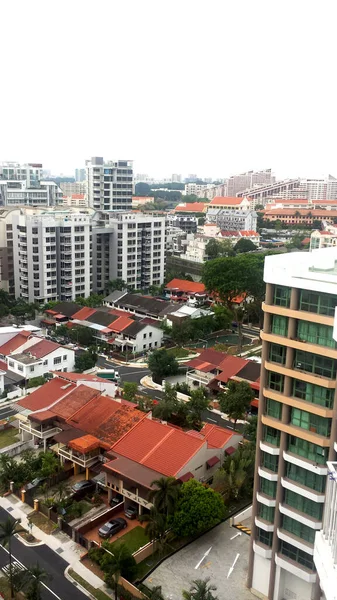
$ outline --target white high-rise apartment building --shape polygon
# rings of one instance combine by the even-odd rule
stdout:
[[[248,586],[259,598],[271,600],[295,599],[300,600],[335,600],[337,587],[337,547],[336,534],[337,512],[337,481],[327,481],[328,471],[335,477],[337,443],[337,312],[337,247],[314,250],[309,253],[296,253],[266,257],[264,272],[266,288],[263,331],[261,331],[262,353],[255,475],[251,533],[252,544],[248,574]]]
[[[74,182],[63,182],[59,185],[62,191],[64,196],[70,196],[74,194],[86,194],[87,189],[87,185],[86,181],[78,181]]]
[[[36,302],[42,304],[51,300],[72,301],[79,297],[88,297],[92,290],[92,239],[90,215],[78,213],[74,214],[60,211],[33,215],[25,214],[14,214],[12,218],[13,259],[15,290],[15,296],[23,298],[26,302]]]
[[[51,181],[44,181],[42,178],[43,173],[42,164],[37,164],[33,163],[22,165],[18,163],[11,163],[7,162],[0,164],[0,205],[5,206],[25,205],[34,206],[40,205],[51,206],[57,205],[62,199],[62,191],[56,183]]]
[[[75,181],[78,182],[84,182],[86,179],[86,169],[84,168],[79,168],[75,169]]]
[[[251,171],[241,174],[232,176],[226,181],[227,185],[227,196],[234,197],[238,193],[255,186],[262,185],[271,184],[275,182],[275,178],[272,174],[271,169],[267,169],[262,171]]]
[[[96,266],[94,276],[94,291],[103,291],[107,289],[108,280],[123,279],[126,284],[134,289],[143,289],[153,285],[160,285],[164,282],[165,274],[166,220],[165,216],[152,214],[130,213],[109,214],[97,212],[93,220],[93,262]]]
[[[185,194],[188,195],[195,195],[198,197],[204,197],[204,194],[208,186],[207,184],[189,183],[185,184]]]
[[[337,178],[330,175],[324,179],[301,179],[300,181],[299,192],[305,192],[305,197],[309,200],[328,200],[337,199]]]
[[[94,157],[86,161],[87,175],[87,189],[89,206],[97,210],[111,211],[114,210],[132,210],[133,178],[133,164],[131,160],[104,161],[102,157]]]

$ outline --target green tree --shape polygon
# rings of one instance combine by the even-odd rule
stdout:
[[[146,597],[150,600],[165,600],[164,596],[163,595],[161,586],[155,586],[151,588],[150,588],[143,584],[139,584],[139,588],[141,592],[143,592]]]
[[[209,408],[210,400],[207,396],[203,388],[200,387],[190,392],[190,399],[187,405],[188,411],[187,419],[189,424],[195,429],[200,430],[202,426],[202,413]]]
[[[145,532],[149,539],[154,542],[154,546],[161,553],[164,549],[167,542],[169,538],[168,526],[166,514],[159,512],[157,508],[153,505],[148,513],[141,515],[139,519],[142,522],[146,522]]]
[[[94,308],[97,307],[101,306],[103,302],[104,296],[99,294],[94,293],[87,297],[88,298],[81,297],[76,299],[76,303],[82,306],[86,306]]]
[[[197,579],[192,581],[192,584],[189,591],[183,590],[182,594],[183,600],[218,600],[218,597],[213,595],[212,592],[217,590],[216,586],[209,583],[210,578],[206,578],[205,580]]]
[[[9,571],[10,593],[10,597],[14,598],[13,572],[12,555],[12,549],[11,547],[12,539],[16,533],[24,532],[24,529],[19,527],[20,520],[13,520],[9,517],[4,521],[0,522],[0,543],[3,547],[8,549],[9,561]]]
[[[221,255],[218,241],[216,239],[212,238],[208,241],[208,243],[206,247],[206,252],[209,259],[213,259],[217,258]]]
[[[195,479],[192,479],[187,482],[184,482],[181,487],[180,494],[172,520],[172,529],[174,533],[180,537],[187,537],[197,535],[219,523],[225,517],[225,506],[221,495],[210,488],[206,487]]]
[[[158,404],[154,406],[153,415],[155,418],[159,418],[165,421],[170,421],[173,415],[178,413],[179,407],[180,402],[177,397],[177,391],[173,386],[166,382],[165,386],[164,395],[162,399]]]
[[[221,493],[226,503],[233,501],[235,502],[240,498],[252,499],[254,474],[255,457],[256,447],[255,443],[245,443],[237,449],[234,454],[226,458],[221,469],[216,472],[214,476],[212,486],[215,491]]]
[[[123,398],[126,400],[130,402],[135,402],[138,389],[138,384],[135,382],[129,382],[125,381],[124,383],[123,381]]]
[[[42,462],[40,470],[40,476],[48,478],[60,471],[62,467],[58,458],[53,452],[47,452],[41,455],[41,460]]]
[[[254,397],[254,394],[247,381],[236,382],[238,381],[229,381],[226,391],[218,396],[218,400],[220,405],[221,411],[228,415],[229,418],[234,420],[234,428],[238,419],[243,419]]]
[[[29,569],[30,583],[26,592],[26,596],[27,600],[41,600],[42,596],[42,584],[47,581],[50,581],[51,577],[45,570],[40,567],[38,563],[35,565],[30,567]]]
[[[151,482],[151,486],[152,488],[149,494],[149,501],[152,502],[158,511],[167,515],[173,513],[179,494],[180,483],[173,477],[162,477]]]
[[[108,287],[111,292],[116,290],[121,291],[122,291],[126,288],[126,284],[124,280],[120,278],[118,278],[108,282]]]
[[[75,367],[76,371],[81,372],[88,370],[94,367],[96,363],[97,359],[97,355],[88,351],[89,352],[84,352],[79,355],[76,356],[75,361]]]
[[[257,246],[250,240],[245,238],[241,238],[236,244],[234,248],[234,250],[238,253],[244,253],[253,251],[257,249]]]
[[[179,367],[178,363],[172,354],[170,354],[164,349],[152,351],[148,361],[148,366],[152,374],[154,381],[158,382],[159,381],[166,377],[177,374]]]
[[[140,182],[135,185],[135,195],[138,196],[142,197],[143,196],[151,196],[151,188],[147,183],[143,182]]]
[[[255,415],[253,415],[248,418],[248,422],[244,427],[243,433],[245,438],[249,440],[251,442],[256,443],[257,431],[258,417]]]
[[[95,341],[94,334],[91,328],[82,326],[78,326],[68,330],[68,334],[72,342],[80,344],[82,346],[88,346],[93,345]]]
[[[102,546],[106,551],[100,563],[100,565],[105,574],[105,579],[108,585],[109,585],[114,589],[115,595],[115,600],[118,600],[118,585],[119,577],[122,576],[128,578],[133,579],[137,571],[137,566],[135,560],[127,546],[124,544],[115,544],[113,545],[108,542],[103,542]]]

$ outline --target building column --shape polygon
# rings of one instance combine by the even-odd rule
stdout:
[[[89,480],[89,469],[90,468],[86,467],[85,472],[85,476],[86,480]]]
[[[110,504],[112,497],[112,492],[111,488],[108,488],[108,500],[109,504]]]
[[[262,345],[261,364],[262,365],[260,383],[259,403],[258,414],[257,437],[256,447],[255,466],[254,478],[253,499],[251,522],[251,530],[249,559],[247,581],[247,587],[251,589],[252,585],[254,564],[254,554],[253,545],[256,535],[255,517],[257,516],[257,498],[256,496],[259,490],[259,482],[258,467],[260,466],[261,460],[260,440],[262,439],[263,426],[261,418],[265,411],[265,399],[263,393],[263,388],[265,387],[267,376],[267,372],[264,367],[265,360],[268,360],[269,350],[269,343],[264,341]],[[270,287],[268,283],[266,288]]]
[[[290,309],[293,310],[298,310],[299,304],[299,291],[301,291],[297,288],[293,288],[291,289],[290,304]]]
[[[273,304],[274,286],[273,284],[268,283],[266,284],[265,303],[269,305],[272,304]],[[265,318],[265,315],[264,316]]]
[[[334,397],[334,401],[333,414],[331,431],[330,440],[330,445],[328,459],[330,461],[335,461],[336,459],[336,453],[334,449],[334,441],[337,441],[337,388],[336,386]]]
[[[285,462],[283,458],[283,453],[287,448],[287,434],[281,431],[280,444],[279,464],[278,471],[278,476],[276,496],[276,502],[274,524],[274,528],[272,549],[272,553],[269,582],[268,599],[273,600],[274,595],[276,568],[275,555],[278,551],[279,541],[277,534],[277,529],[280,528],[282,516],[279,510],[279,505],[283,500],[283,487],[280,479],[285,476]],[[289,423],[289,418],[290,406],[283,404],[282,409],[282,423],[285,424]]]
[[[47,438],[44,438],[43,441],[44,453],[46,453],[47,447]]]
[[[74,470],[74,474],[75,476],[79,474],[79,465],[77,463],[73,463]]]

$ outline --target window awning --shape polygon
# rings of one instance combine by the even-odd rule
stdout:
[[[213,456],[209,460],[208,459],[206,463],[208,467],[212,467],[218,463],[220,462],[220,460],[218,456]]]
[[[232,447],[234,446],[229,446],[229,447],[225,449],[225,454],[229,456],[236,452],[236,448]]]
[[[189,481],[190,479],[194,478],[194,475],[190,472],[188,472],[186,473],[180,477],[179,478],[180,481],[183,482]]]

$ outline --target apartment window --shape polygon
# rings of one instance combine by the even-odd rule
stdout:
[[[48,360],[44,360],[46,361],[43,361],[43,366],[49,365],[48,364]]]
[[[320,356],[310,353],[299,350],[296,350],[294,364],[294,368],[309,372],[332,379],[336,379],[336,361],[332,359]]]
[[[258,515],[263,519],[269,522],[274,523],[275,509],[274,507],[269,507],[261,503],[259,503]]]
[[[326,481],[326,476],[316,474],[301,467],[287,462],[286,475],[287,478],[309,488],[313,489],[319,493],[324,493],[325,489]]]
[[[271,362],[275,362],[284,365],[286,360],[286,346],[284,346],[272,343],[270,346],[270,350],[269,359]]]
[[[304,540],[311,543],[314,543],[315,535],[315,530],[286,515],[283,515],[283,519],[282,526],[283,529]]]
[[[143,347],[143,349],[146,349],[146,344],[144,344]]]
[[[272,532],[267,532],[260,528],[257,528],[257,540],[261,543],[265,545],[270,547],[272,546],[273,534]]]
[[[284,336],[286,337],[287,336],[288,326],[288,321],[287,317],[275,315],[273,315],[272,320],[272,325],[271,330],[273,334]]]
[[[152,336],[152,332],[149,332],[149,338],[153,337]]]
[[[23,366],[20,364],[18,364],[17,369],[18,367],[18,371],[23,372]]]
[[[273,303],[278,306],[290,307],[290,304],[291,288],[282,286],[276,286],[274,292],[274,301]]]
[[[158,344],[156,340],[154,343],[155,348],[156,346],[157,348],[157,344]]]
[[[288,450],[293,453],[306,459],[319,464],[325,464],[328,458],[328,449],[322,447],[314,444],[307,441],[294,436],[290,436],[289,439]]]
[[[63,355],[63,361],[66,361],[67,359],[67,355]]]
[[[305,321],[298,321],[297,336],[301,341],[309,342],[315,344],[333,348],[336,348],[336,343],[333,338],[333,327],[318,324],[314,323],[310,323]]]
[[[291,424],[301,428],[306,429],[324,436],[329,437],[331,430],[331,420],[302,410],[296,408],[292,408],[291,413]]]
[[[262,477],[260,477],[260,492],[272,498],[276,498],[276,496],[277,482],[271,481],[268,480]]]
[[[284,376],[280,374],[272,372],[269,372],[268,377],[268,387],[271,389],[282,393],[284,388]]]
[[[282,408],[282,404],[281,403],[274,400],[268,399],[267,398],[266,407],[266,415],[270,416],[277,419],[281,419]]]
[[[61,357],[55,357],[53,361],[53,363],[54,365],[62,363],[61,362]]]
[[[300,310],[328,316],[334,316],[335,311],[335,307],[337,304],[337,296],[335,296],[304,290],[302,290],[300,297]]]
[[[266,452],[262,452],[262,466],[271,471],[272,471],[276,473],[278,470],[278,466],[279,460],[278,456],[274,455],[272,455]]]
[[[304,382],[295,379],[293,386],[293,396],[309,402],[323,406],[327,408],[332,408],[334,401],[334,390],[330,389]]]
[[[287,557],[291,560],[311,570],[314,570],[314,566],[313,557],[309,554],[293,546],[287,542],[281,540],[280,549],[280,553]]]
[[[288,505],[303,513],[304,513],[318,520],[321,520],[323,511],[323,503],[318,503],[292,491],[286,488],[285,493],[284,503]]]

